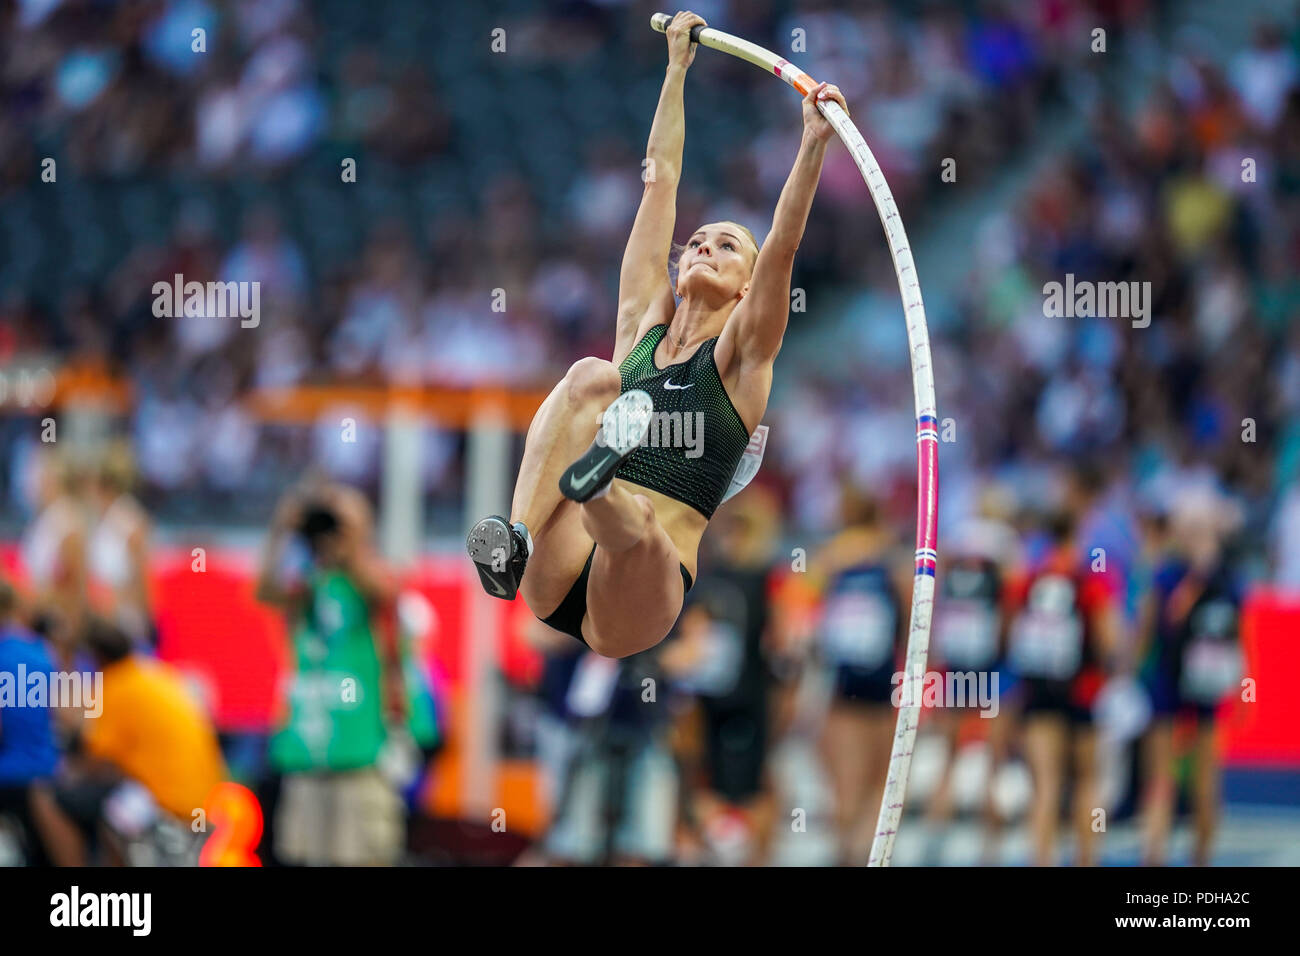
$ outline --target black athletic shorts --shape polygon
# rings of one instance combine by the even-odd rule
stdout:
[[[894,671],[892,656],[890,661],[878,668],[866,669],[847,664],[837,664],[834,669],[833,697],[845,703],[868,705],[891,705],[893,698],[893,694],[896,686],[893,679]]]
[[[733,804],[745,804],[760,794],[763,786],[763,773],[768,737],[766,702],[761,698],[745,706],[715,706],[706,698],[703,703],[707,768],[711,790]]]
[[[59,807],[76,823],[83,833],[92,837],[103,814],[104,804],[111,793],[121,784],[122,779],[111,778],[81,778],[73,780],[56,780],[53,787],[54,798]]]
[[[1070,683],[1036,678],[1024,678],[1019,685],[1022,705],[1021,713],[1026,716],[1037,714],[1052,714],[1063,716],[1069,725],[1080,727],[1091,726],[1094,722],[1091,708],[1082,705],[1073,698]]]
[[[594,545],[579,576],[554,612],[546,618],[538,618],[544,623],[553,628],[569,635],[586,644],[581,632],[581,624],[587,609],[586,591],[592,562],[596,546]],[[693,588],[693,580],[685,566],[679,563],[684,586],[684,596]]]

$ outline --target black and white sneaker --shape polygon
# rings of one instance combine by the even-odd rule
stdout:
[[[522,521],[511,526],[505,518],[494,515],[483,519],[476,523],[467,536],[467,550],[475,565],[487,594],[506,600],[513,600],[517,594],[532,546],[531,536]]]
[[[651,396],[643,390],[633,389],[622,394],[603,412],[601,429],[591,447],[562,474],[559,481],[560,490],[565,497],[578,502],[586,502],[607,488],[621,462],[642,443],[649,428],[654,410]]]

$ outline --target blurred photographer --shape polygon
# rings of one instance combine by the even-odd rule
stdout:
[[[31,794],[32,815],[52,862],[58,866],[115,865],[194,865],[197,850],[191,825],[214,787],[227,776],[214,725],[178,670],[141,652],[127,633],[107,619],[89,616],[80,638],[95,673],[102,674],[102,687],[93,710],[59,706],[55,714],[72,718],[66,753],[52,779],[38,783]]]
[[[376,865],[397,863],[404,847],[404,803],[379,767],[391,727],[405,720],[405,697],[399,649],[392,624],[396,587],[374,550],[371,509],[355,489],[311,479],[288,493],[278,504],[259,573],[258,599],[281,607],[286,616],[293,653],[284,714],[270,744],[270,763],[283,777],[274,825],[275,854],[282,862],[305,865]]]

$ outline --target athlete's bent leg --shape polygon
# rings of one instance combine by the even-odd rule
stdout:
[[[607,492],[580,505],[583,527],[597,544],[588,584],[587,605],[590,647],[606,657],[625,657],[658,644],[669,632],[681,612],[685,588],[676,547],[656,519],[653,505],[646,496],[630,493],[619,481],[612,481]]]
[[[576,510],[563,500],[557,480],[566,465],[591,441],[599,425],[601,411],[619,396],[620,374],[611,363],[587,357],[574,364],[543,403],[530,425],[512,504],[511,521],[496,515],[484,518],[471,529],[466,544],[487,592],[510,601],[521,591],[531,610],[543,616],[557,607],[579,573],[591,548],[591,540],[581,528]]]
[[[511,518],[527,525],[537,540],[563,498],[558,483],[559,476],[592,442],[600,425],[600,414],[619,396],[621,381],[617,367],[610,362],[587,356],[574,364],[540,407],[529,427],[512,503]]]

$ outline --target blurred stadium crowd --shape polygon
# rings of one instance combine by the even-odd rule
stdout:
[[[120,424],[138,466],[138,497],[165,534],[172,523],[267,525],[275,501],[312,465],[373,495],[380,481],[379,425],[362,423],[362,441],[340,446],[334,412],[315,429],[265,425],[243,402],[253,391],[307,384],[550,385],[578,356],[609,353],[619,253],[640,196],[640,157],[663,66],[663,38],[645,29],[654,1],[472,4],[446,19],[430,4],[386,4],[384,17],[352,1],[21,0],[0,6],[0,366],[100,373],[130,384]],[[929,300],[941,413],[956,430],[944,444],[941,541],[954,542],[948,572],[966,562],[978,593],[947,595],[992,616],[996,659],[1021,686],[989,740],[991,767],[1014,756],[1033,767],[1037,788],[1027,807],[1037,862],[1053,859],[1055,812],[1069,782],[1078,801],[1092,798],[1088,732],[1067,739],[1108,678],[1141,676],[1147,695],[1148,860],[1160,861],[1172,813],[1172,716],[1197,716],[1197,860],[1209,860],[1217,795],[1210,705],[1181,686],[1191,610],[1213,596],[1230,606],[1230,643],[1245,582],[1300,584],[1300,21],[1265,23],[1228,64],[1174,38],[1177,5],[1143,0],[934,3],[703,0],[692,8],[724,29],[782,51],[801,28],[807,47],[790,58],[842,87],[915,235],[1035,148],[1034,132],[1054,111],[1087,109],[1083,143],[1042,163],[1016,204],[984,224],[960,283]],[[768,456],[752,490],[723,512],[695,599],[662,652],[611,668],[538,628],[532,638],[547,654],[535,742],[557,813],[536,854],[547,861],[771,861],[781,815],[770,758],[780,735],[803,735],[824,749],[835,860],[856,863],[865,850],[894,714],[880,681],[907,604],[907,580],[895,581],[914,508],[913,423],[901,308],[874,212],[848,156],[831,151],[795,271],[809,311],[792,316],[790,341],[810,330],[836,334],[840,354],[779,365]],[[795,99],[755,81],[752,67],[723,58],[691,73],[679,225],[733,219],[762,236],[798,140]],[[1064,612],[1102,649],[1046,689],[1004,661],[1040,576],[1072,577],[1096,546],[1106,551],[1105,588],[1074,595]],[[10,401],[0,422],[4,533],[12,537],[59,497],[39,494],[39,410]],[[189,278],[261,282],[263,318],[256,331],[208,315],[154,318],[151,287],[178,272]],[[1152,322],[1144,329],[1117,318],[1045,319],[1042,285],[1065,277],[1152,283]],[[1168,51],[1155,87],[1134,104],[1115,97],[1085,37],[1099,24],[1118,37],[1147,32]],[[463,436],[428,426],[424,469],[437,535],[461,531]],[[338,785],[338,804],[386,821],[373,841],[393,842],[391,795],[369,783]],[[672,708],[637,708],[639,678],[653,671],[677,689]],[[326,801],[318,781],[297,780],[288,796],[301,822]],[[99,498],[77,485],[97,516],[125,490],[122,470],[107,466]],[[95,816],[108,794],[60,796],[65,815]],[[947,776],[923,809],[937,827],[952,816]],[[791,547],[819,557],[808,581],[788,574]],[[992,836],[1005,821],[990,786],[981,811]],[[113,627],[148,644],[140,607]],[[876,633],[876,646],[842,648],[831,632]],[[972,723],[934,721],[953,751]],[[282,833],[292,857],[314,859],[309,837]],[[332,585],[299,553],[294,572],[328,590]],[[37,181],[44,156],[58,157],[58,186]],[[505,28],[505,53],[487,52],[493,28]],[[943,158],[957,158],[957,182],[940,180]],[[342,159],[357,160],[356,183],[340,181]],[[193,53],[193,27],[206,29],[206,53]],[[1096,859],[1083,835],[1075,859]]]
[[[616,288],[616,256],[640,195],[640,154],[657,87],[663,40],[642,27],[652,4],[488,5],[443,22],[424,4],[396,4],[380,19],[348,3],[16,3],[6,9],[0,255],[0,354],[108,370],[133,384],[128,426],[139,451],[142,475],[162,513],[189,517],[222,509],[247,522],[264,512],[278,489],[312,457],[325,459],[342,479],[374,486],[379,456],[372,430],[343,450],[328,431],[264,429],[239,401],[253,389],[322,382],[547,383],[579,356],[604,352]],[[825,3],[708,3],[702,11],[779,48],[796,28],[805,32],[808,68],[831,75],[860,106],[858,116],[910,221],[983,183],[1028,140],[1042,114],[1097,68],[1074,40],[1098,15],[1082,2],[1031,5],[861,4],[844,13]],[[754,82],[745,64],[722,61],[691,83],[681,223],[731,217],[762,235],[798,137],[796,103]],[[804,321],[876,326],[880,299],[895,299],[874,214],[846,154],[830,159],[794,278],[811,296]],[[162,321],[152,315],[152,283],[175,274],[261,282],[265,326],[253,334],[203,315]],[[456,436],[430,430],[426,462],[428,490],[458,494]],[[1155,11],[1157,4],[1101,6],[1101,22],[1116,25]],[[32,176],[45,155],[60,159],[61,185],[45,190]],[[978,301],[969,315],[935,316],[938,326],[975,329],[989,313]],[[499,26],[506,30],[506,52],[490,55],[468,42]],[[868,290],[872,299],[829,308],[836,288]],[[958,183],[943,183],[933,172],[945,156],[960,158]],[[193,24],[207,29],[206,54],[191,53]],[[788,368],[789,380],[824,381],[822,370]],[[357,182],[341,183],[339,163],[357,159]],[[504,312],[485,308],[496,288],[509,293]],[[992,337],[979,336],[989,355],[1005,354]],[[832,399],[847,412],[860,402],[846,394]],[[906,395],[882,378],[882,395]],[[13,503],[21,482],[8,475]]]

